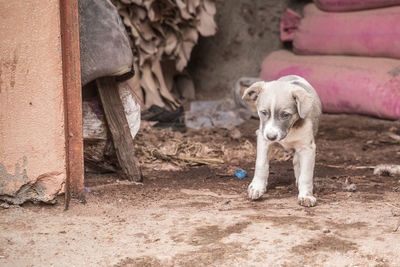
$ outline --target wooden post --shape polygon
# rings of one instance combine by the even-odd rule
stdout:
[[[82,108],[81,85],[80,59],[79,40],[78,0],[60,0],[61,33],[63,76],[65,119],[66,158],[66,198],[65,209],[68,209],[69,203],[71,196],[76,197],[85,203],[84,192],[84,171],[83,148],[82,125]]]
[[[130,130],[119,94],[117,84],[114,77],[103,77],[96,80],[97,85],[106,120],[111,133],[118,160],[121,167],[126,178],[131,181],[142,181],[142,176],[140,168],[135,156],[135,150],[132,136],[131,135]]]

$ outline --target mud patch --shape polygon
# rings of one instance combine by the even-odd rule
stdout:
[[[167,204],[161,206],[161,207],[169,209],[186,209],[189,207],[193,208],[200,209],[206,208],[213,204],[213,203],[198,201],[195,201],[187,203]]]
[[[342,239],[332,236],[326,236],[324,235],[319,238],[315,238],[311,239],[304,244],[295,246],[291,249],[292,252],[297,254],[304,255],[308,255],[306,253],[323,251],[328,252],[346,252],[352,250],[357,250],[357,246],[356,243]]]
[[[334,230],[338,230],[342,231],[359,229],[368,227],[368,224],[364,222],[345,223],[340,223],[329,221],[326,224],[334,228],[336,229]]]
[[[322,228],[316,223],[309,218],[294,216],[263,216],[258,215],[254,216],[253,215],[251,216],[247,216],[252,220],[250,221],[259,222],[268,222],[272,223],[272,226],[277,227],[285,227],[289,226],[298,227],[303,229],[314,230],[319,230]]]
[[[239,258],[246,259],[248,254],[248,249],[242,247],[242,244],[233,242],[228,244],[218,243],[214,244],[211,246],[204,246],[199,249],[195,251],[191,251],[187,253],[183,253],[176,255],[173,259],[173,266],[220,266],[227,262],[231,261],[234,262],[238,260]]]
[[[215,243],[228,236],[235,233],[240,233],[251,223],[247,222],[240,222],[226,228],[222,229],[217,225],[205,226],[197,228],[190,241],[188,242],[192,245],[197,246],[210,244]]]
[[[146,256],[142,256],[144,257],[130,258],[125,258],[113,266],[116,267],[152,267],[167,266],[163,264],[162,265],[161,261],[154,257]]]
[[[190,207],[197,208],[204,208],[209,206],[213,203],[201,202],[192,202],[188,203],[189,208]]]

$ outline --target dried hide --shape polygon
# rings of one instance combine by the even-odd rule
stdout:
[[[133,51],[135,68],[138,77],[134,77],[128,82],[136,93],[143,99],[146,107],[153,105],[174,109],[179,105],[177,97],[171,93],[174,91],[183,98],[193,98],[193,91],[191,87],[183,94],[177,87],[175,76],[184,72],[190,58],[191,51],[198,41],[199,35],[206,36],[214,35],[216,31],[214,16],[216,12],[215,3],[210,0],[136,0],[112,0],[117,8],[127,29]]]

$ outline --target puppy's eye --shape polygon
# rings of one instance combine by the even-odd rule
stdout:
[[[282,112],[281,114],[281,118],[285,120],[290,118],[291,116],[291,114],[286,112]]]
[[[264,110],[259,112],[261,113],[260,114],[265,117],[267,117],[269,115],[268,111]]]

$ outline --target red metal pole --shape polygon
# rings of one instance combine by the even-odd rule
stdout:
[[[66,168],[67,172],[66,183],[66,198],[65,209],[68,209],[71,197],[76,197],[83,202],[85,202],[84,195],[84,173],[82,123],[82,107],[81,84],[80,59],[79,40],[78,0],[60,0],[61,32],[62,51],[63,73],[64,100],[65,106],[65,124],[66,150]]]

